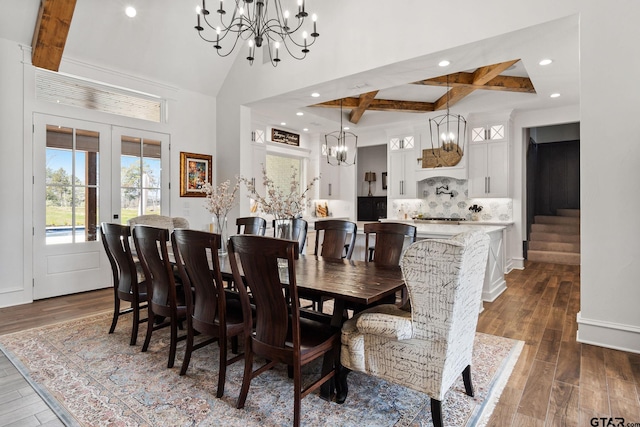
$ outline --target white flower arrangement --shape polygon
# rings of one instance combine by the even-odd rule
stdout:
[[[304,211],[304,208],[307,201],[307,194],[320,177],[314,177],[302,192],[299,191],[300,184],[297,177],[298,172],[293,166],[290,184],[290,189],[288,193],[275,185],[274,181],[267,176],[266,168],[263,163],[262,171],[263,175],[263,184],[266,188],[266,192],[265,196],[258,194],[252,181],[245,178],[241,178],[251,193],[249,197],[255,200],[259,205],[261,210],[266,214],[272,215],[277,219],[290,219],[300,217]]]
[[[203,190],[206,194],[205,206],[211,214],[215,215],[219,218],[223,218],[227,216],[228,212],[234,207],[236,195],[239,188],[239,180],[237,180],[232,190],[230,192],[230,180],[226,180],[218,185],[217,187],[213,187],[210,183],[205,183],[203,186]]]

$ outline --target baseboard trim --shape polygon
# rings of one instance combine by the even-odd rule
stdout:
[[[581,316],[581,311],[577,315],[578,330],[577,333],[577,342],[640,354],[640,327],[585,318]]]
[[[511,258],[507,260],[505,267],[505,274],[507,274],[513,270],[516,269],[520,270],[524,270],[525,269],[524,264],[524,258]]]
[[[483,301],[488,302],[492,302],[500,295],[506,290],[506,282],[503,277],[491,283],[491,288],[487,291],[483,291],[482,296]]]

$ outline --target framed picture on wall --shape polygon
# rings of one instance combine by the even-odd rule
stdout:
[[[212,183],[212,156],[208,155],[184,152],[180,152],[180,197],[205,197],[206,195],[203,189],[205,183]]]
[[[382,189],[385,190],[387,189],[387,172],[382,172]]]

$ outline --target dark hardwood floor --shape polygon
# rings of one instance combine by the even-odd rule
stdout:
[[[492,303],[485,303],[485,309],[479,319],[478,331],[525,341],[525,346],[489,422],[488,426],[575,426],[608,425],[601,420],[599,425],[590,422],[593,417],[625,418],[625,423],[640,423],[640,355],[576,343],[576,315],[580,308],[580,267],[527,262],[525,270],[515,270],[507,275],[507,291]],[[16,331],[111,310],[113,294],[111,289],[36,301],[32,304],[0,309],[0,335]],[[0,412],[2,408],[2,382],[0,377]]]

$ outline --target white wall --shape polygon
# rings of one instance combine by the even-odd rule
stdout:
[[[35,101],[35,68],[30,65],[30,48],[23,49],[15,42],[0,38],[0,152],[0,194],[4,202],[0,208],[0,231],[3,237],[0,247],[0,269],[2,276],[0,283],[0,307],[25,303],[32,301],[33,249],[31,232],[33,203],[31,194],[32,168],[32,116],[36,112],[170,134],[171,140],[170,174],[171,178],[170,209],[169,215],[187,217],[192,227],[202,229],[210,220],[210,215],[202,205],[202,199],[179,198],[179,161],[180,151],[215,154],[216,142],[215,122],[216,110],[214,98],[168,86],[161,83],[149,81],[65,58],[61,65],[60,72],[113,85],[158,95],[168,100],[168,123],[155,123],[50,103]],[[110,213],[102,211],[100,220],[110,220]]]

